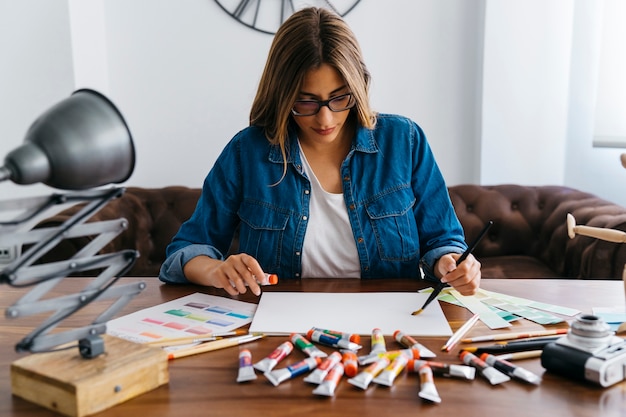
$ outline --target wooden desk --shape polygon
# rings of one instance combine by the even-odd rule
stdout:
[[[238,348],[222,350],[170,361],[170,383],[96,415],[99,416],[252,416],[401,416],[410,415],[431,416],[504,416],[508,417],[541,415],[610,417],[623,416],[626,409],[626,381],[605,389],[569,380],[545,372],[538,359],[519,361],[520,365],[544,377],[541,386],[530,386],[514,380],[498,386],[492,386],[479,375],[472,381],[436,377],[435,381],[442,400],[441,404],[424,403],[418,396],[419,379],[417,374],[401,373],[391,388],[371,384],[368,390],[362,391],[342,380],[333,399],[312,395],[313,386],[304,383],[301,376],[275,387],[261,375],[251,383],[239,384],[235,382],[238,368]],[[524,280],[486,280],[482,284],[485,289],[579,309],[590,314],[592,307],[624,304],[624,287],[622,281]],[[9,378],[10,362],[25,355],[14,353],[13,346],[41,320],[32,318],[9,320],[2,316],[0,320],[0,417],[51,416],[55,414],[12,395]],[[310,280],[306,281],[283,282],[265,291],[317,291],[340,292],[412,291],[424,287],[422,283],[406,280],[363,281],[357,280]],[[196,292],[224,295],[222,291],[192,286],[167,286],[150,277],[146,290],[132,301],[118,316]],[[244,345],[252,351],[254,361],[259,361],[287,337],[270,337]],[[458,348],[450,353],[441,353],[440,349],[446,338],[417,338],[420,342],[438,354],[437,360],[458,364]],[[465,309],[441,303],[454,331],[472,314]],[[2,312],[27,290],[3,286],[0,290],[0,308]],[[85,281],[81,277],[63,280],[55,294],[70,293],[82,288]],[[541,326],[521,319],[510,331],[540,330]],[[305,356],[297,350],[277,367],[282,367],[301,359]],[[471,330],[471,336],[490,333],[489,329],[480,323]],[[369,336],[362,340],[365,354],[369,348]],[[244,301],[255,301],[255,296],[245,295],[238,298]],[[65,326],[75,326],[79,319],[71,317]],[[89,305],[83,317],[93,309],[97,313],[102,309]],[[388,350],[397,346],[395,341],[387,339]]]

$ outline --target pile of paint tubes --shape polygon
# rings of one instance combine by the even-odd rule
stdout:
[[[403,348],[395,350],[388,350],[382,331],[376,328],[371,331],[371,349],[368,355],[357,356],[357,352],[362,348],[359,335],[317,328],[314,327],[304,335],[296,333],[291,334],[289,340],[282,343],[266,357],[253,364],[251,350],[241,349],[239,355],[239,368],[237,383],[258,379],[255,370],[260,371],[276,387],[282,382],[307,373],[303,381],[315,385],[312,394],[332,397],[343,376],[349,377],[346,382],[365,391],[372,383],[391,387],[399,374],[405,369],[412,373],[418,373],[420,378],[419,397],[428,402],[440,403],[441,399],[435,385],[433,374],[459,378],[473,381],[477,369],[471,360],[465,365],[447,364],[425,359],[435,357],[434,353],[411,337],[399,330],[394,332],[394,338]],[[294,345],[305,354],[306,358],[287,367],[277,368],[278,364],[293,351]],[[329,354],[318,348],[315,343],[339,349]],[[359,372],[359,366],[366,367]]]

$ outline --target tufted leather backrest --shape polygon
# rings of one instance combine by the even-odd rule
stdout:
[[[182,223],[190,217],[194,210],[202,190],[178,186],[171,186],[157,189],[129,187],[126,192],[128,197],[138,201],[143,210],[131,211],[122,211],[117,214],[122,214],[132,223],[136,222],[139,226],[141,232],[134,235],[135,239],[134,247],[139,249],[141,255],[131,273],[142,276],[149,275],[156,276],[165,257],[165,251],[167,246],[180,227]]]
[[[467,242],[474,240],[487,221],[493,220],[494,224],[473,253],[479,259],[494,259],[511,255],[520,255],[538,259],[554,271],[556,276],[574,278],[620,278],[626,259],[626,244],[616,244],[582,236],[570,240],[567,235],[566,215],[571,212],[579,224],[616,229],[626,231],[626,209],[588,193],[561,186],[528,186],[506,184],[493,186],[461,185],[449,187],[449,193],[456,212],[465,231]],[[137,249],[141,254],[128,276],[157,276],[161,265],[165,258],[165,249],[183,222],[191,216],[201,192],[199,188],[172,186],[160,188],[128,187],[124,195],[112,201],[94,216],[91,220],[105,220],[125,217],[130,227],[103,250],[109,252],[124,249]],[[66,242],[47,259],[66,259],[85,243],[84,242]],[[77,209],[72,208],[44,222],[43,226],[59,224]]]
[[[165,258],[165,249],[181,225],[192,213],[202,190],[179,186],[172,186],[160,188],[152,188],[128,187],[122,196],[111,201],[88,221],[97,221],[124,218],[128,220],[128,228],[102,249],[103,254],[124,249],[135,249],[141,254],[127,275],[132,276],[157,276],[161,265]],[[88,237],[63,240],[55,249],[41,258],[42,263],[69,258],[87,243]],[[80,204],[72,207],[40,223],[37,227],[51,227],[60,225],[75,213],[84,205]]]
[[[563,186],[527,186],[505,184],[493,186],[463,185],[449,187],[450,197],[465,231],[467,241],[473,240],[487,221],[493,220],[494,224],[474,252],[477,258],[513,255],[527,255],[541,260],[562,277],[580,278],[603,277],[620,278],[626,258],[626,245],[621,245],[582,236],[570,240],[567,234],[566,215],[572,212],[578,224],[615,229],[626,231],[626,209],[594,195]]]

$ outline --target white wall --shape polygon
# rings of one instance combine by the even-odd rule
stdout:
[[[587,164],[583,169],[595,172],[621,169],[617,151],[591,149],[591,139],[573,125],[589,118],[589,108],[571,103],[585,94],[576,80],[587,69],[575,43],[585,41],[576,29],[584,26],[588,2],[581,0],[521,0],[515,1],[471,0],[362,0],[346,18],[359,38],[373,78],[372,102],[378,111],[403,113],[417,121],[425,130],[448,183],[505,183],[573,185],[626,205],[622,193],[579,173],[580,143],[585,143],[584,155],[608,153],[597,165]],[[226,14],[211,0],[0,0],[0,158],[21,143],[26,128],[43,110],[78,88],[89,87],[103,92],[119,106],[133,133],[138,154],[136,169],[126,185],[153,187],[176,184],[198,187],[224,145],[240,129],[247,125],[248,113],[272,37],[246,28]],[[41,187],[19,187],[7,182],[0,184],[0,198],[22,194]]]
[[[566,182],[573,187],[590,190],[599,195],[626,206],[626,171],[619,162],[619,156],[625,150],[599,147],[595,148],[592,145],[594,133],[594,113],[599,71],[598,65],[601,51],[602,15],[602,2],[589,2],[578,0],[574,18],[574,42],[577,47],[573,50],[571,74],[566,157],[568,163],[566,167]]]
[[[527,0],[523,2],[488,1],[486,12],[482,117],[482,147],[481,182],[491,184],[504,182],[534,184],[564,184],[564,178],[568,91],[572,25],[573,2],[566,0]]]
[[[74,79],[68,8],[67,1],[28,0],[22,1],[0,0],[0,163],[4,160],[5,155],[20,144],[29,126],[39,115],[55,103],[69,95],[74,90]],[[15,197],[21,194],[37,195],[47,191],[47,187],[38,185],[18,187],[7,181],[0,185],[0,199]]]

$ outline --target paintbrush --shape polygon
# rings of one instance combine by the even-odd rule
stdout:
[[[456,263],[457,266],[461,264],[472,252],[492,225],[493,221],[489,220],[478,236],[474,241],[457,260]],[[420,309],[413,312],[412,315],[417,315],[421,313],[441,292],[447,285],[446,283],[439,282],[434,288],[432,292],[424,304]]]

